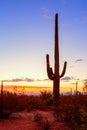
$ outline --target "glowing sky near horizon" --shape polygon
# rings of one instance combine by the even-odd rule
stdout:
[[[46,60],[45,58],[47,53],[49,53],[50,57],[51,66],[53,67],[54,63],[54,17],[55,13],[59,13],[59,36],[60,58],[60,73],[61,73],[65,59],[68,63],[67,70],[61,84],[68,86],[74,86],[77,79],[79,83],[83,81],[83,80],[87,78],[87,1],[85,0],[50,0],[31,0],[0,0],[0,80],[4,80],[6,85],[7,84],[18,84],[22,85],[27,84],[25,85],[42,86],[48,86],[52,85],[52,82],[44,79],[47,79],[46,66]]]

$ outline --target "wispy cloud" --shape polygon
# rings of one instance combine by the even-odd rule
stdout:
[[[35,80],[36,79],[29,78],[25,78],[24,81],[29,82],[34,82]]]
[[[44,17],[48,19],[52,19],[51,18],[50,10],[46,7],[42,7],[41,9]]]
[[[84,60],[82,59],[79,59],[75,60],[75,63],[82,62]]]
[[[51,79],[45,79],[42,81],[49,81]]]
[[[28,78],[14,78],[16,79],[4,80],[2,81],[7,82],[20,82],[24,81],[29,82],[34,82],[35,80],[36,79]]]
[[[22,81],[26,82],[30,82],[41,81],[49,81],[49,79],[38,79],[30,78],[26,78],[22,77],[24,78],[20,78],[8,79],[10,80],[6,79],[2,81],[5,82],[24,82]]]
[[[67,76],[61,79],[62,80],[68,82],[70,82],[68,81],[75,79],[72,77]]]

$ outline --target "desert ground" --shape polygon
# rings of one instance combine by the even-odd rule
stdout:
[[[56,121],[54,117],[52,112],[48,111],[42,111],[36,110],[31,112],[23,111],[25,112],[12,113],[12,114],[9,119],[6,119],[0,120],[0,130],[71,130],[70,126],[65,122],[61,121]],[[37,121],[35,121],[35,114],[43,115],[42,116],[44,121],[45,119],[49,125],[49,129],[44,128],[46,127],[41,126],[39,122]]]

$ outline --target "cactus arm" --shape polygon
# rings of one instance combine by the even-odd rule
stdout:
[[[54,76],[52,68],[50,66],[49,59],[49,55],[47,53],[46,58],[47,70],[47,74],[49,78],[49,79],[53,80],[54,78]]]
[[[65,60],[63,70],[60,76],[59,75],[60,78],[63,77],[66,71],[67,62]]]

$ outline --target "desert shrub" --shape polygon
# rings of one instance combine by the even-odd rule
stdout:
[[[87,128],[87,95],[86,95],[78,94],[80,95],[75,96],[77,95],[70,95],[60,96],[60,101],[58,109],[57,110],[59,111],[53,112],[56,114],[54,115],[57,121],[62,120],[66,121],[68,123],[72,126],[72,129],[77,130],[86,130]]]
[[[41,114],[37,112],[37,113],[34,114],[34,121],[38,123],[38,124],[42,129],[43,130],[50,130],[51,126],[51,125],[47,118],[43,117],[42,114]]]
[[[41,92],[39,96],[29,96],[28,101],[28,111],[35,109],[44,110],[48,110],[50,107],[51,109],[51,107],[53,104],[52,96],[51,93],[49,93],[45,91],[43,92]]]
[[[80,108],[76,107],[75,108],[71,108],[67,109],[66,114],[65,121],[67,121],[71,123],[71,125],[75,128],[73,129],[79,130],[77,129],[84,128],[87,124],[87,113],[84,108]]]
[[[87,127],[87,113],[85,105],[86,104],[81,102],[83,101],[80,102],[80,98],[82,97],[78,97],[78,99],[76,100],[72,100],[75,101],[69,104],[67,103],[65,107],[63,105],[62,114],[64,111],[64,120],[68,122],[70,122],[70,123],[73,128],[73,129],[77,130],[81,129],[86,130],[83,128]]]
[[[1,112],[0,110],[0,119],[8,119],[10,117],[11,113],[10,111],[3,111]]]
[[[35,109],[39,109],[41,105],[41,100],[36,96],[29,96],[28,103],[28,111]]]
[[[1,96],[0,99],[0,107],[1,109],[2,105],[3,102],[3,109],[6,111],[13,111],[11,112],[18,111],[22,111],[26,109],[29,111],[34,109],[47,110],[47,108],[51,106],[52,102],[52,98],[50,94],[46,93],[44,93],[39,96],[33,96],[23,95],[19,95],[7,92],[4,92],[3,94],[3,98],[2,104],[1,102]]]
[[[39,122],[40,123],[43,118],[41,114],[37,112],[35,113],[34,114],[34,120],[35,122]]]
[[[40,94],[40,99],[41,99],[43,104],[47,107],[50,108],[50,106],[53,106],[53,101],[52,94],[51,93],[46,91],[42,91]]]
[[[47,118],[46,118],[42,120],[42,125],[41,123],[42,130],[50,130],[51,129],[51,125]]]
[[[19,95],[18,97],[17,95],[16,108],[15,107],[16,111],[22,111],[26,109],[27,109],[28,103],[28,97],[25,95]]]
[[[9,93],[9,92],[6,92],[3,94],[3,100],[2,103],[1,103],[1,101],[0,101],[0,105],[3,106],[3,109],[4,111],[11,111],[14,112],[14,111],[22,111],[22,110],[25,110],[27,108],[27,100],[28,100],[28,96],[25,95],[16,95],[17,94]],[[0,100],[1,100],[1,99]],[[2,104],[2,105],[1,104]],[[0,107],[1,108],[1,107]]]

